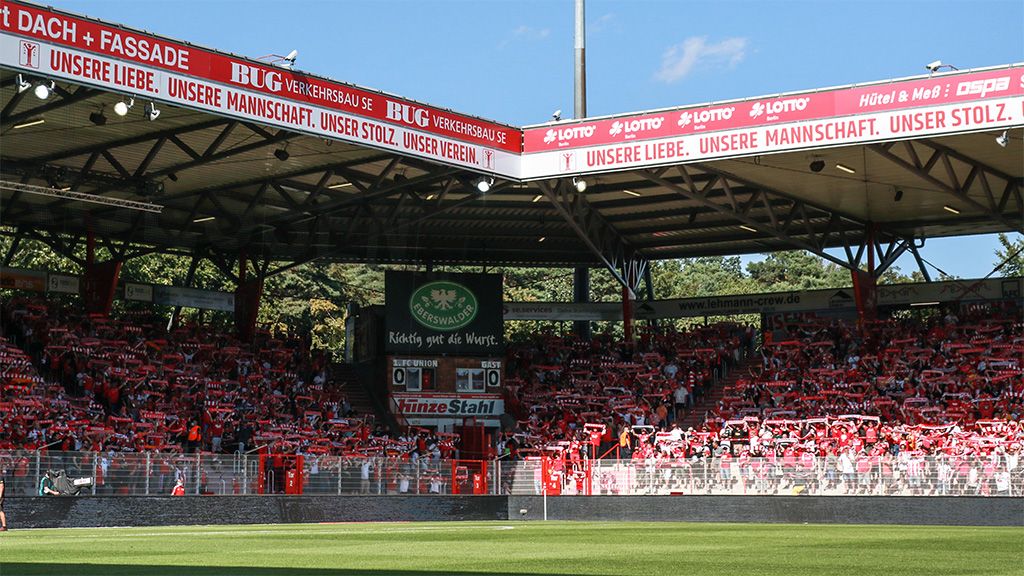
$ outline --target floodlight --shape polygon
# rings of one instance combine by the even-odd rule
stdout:
[[[483,193],[487,193],[490,189],[494,183],[494,179],[492,178],[481,177],[476,180],[475,185],[479,192]]]
[[[812,160],[809,165],[809,169],[813,172],[817,173],[822,171],[825,165],[824,161],[820,159]]]
[[[995,139],[996,143],[1000,146],[1004,148],[1007,146],[1009,141],[1008,137],[1008,133],[1005,129],[1002,134]]]
[[[18,92],[21,93],[27,90],[32,86],[31,82],[26,79],[21,74],[17,74],[17,78]]]
[[[48,98],[55,87],[55,82],[51,81],[49,82],[42,82],[36,85],[34,92],[35,96],[40,99],[43,100],[49,99]]]
[[[154,102],[149,102],[144,106],[145,113],[147,117],[150,121],[154,121],[161,115],[161,111],[157,109]]]
[[[283,162],[287,160],[291,156],[285,148],[279,148],[274,151],[274,156],[279,160]]]
[[[573,184],[578,192],[582,193],[586,191],[587,187],[587,183],[584,179],[580,178],[573,178]]]
[[[122,117],[127,115],[128,111],[134,106],[134,99],[131,97],[127,103],[122,100],[117,103],[113,107],[115,114]]]

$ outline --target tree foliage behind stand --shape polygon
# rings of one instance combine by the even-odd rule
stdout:
[[[275,275],[266,280],[258,321],[262,325],[304,333],[309,331],[314,348],[333,350],[339,358],[344,350],[345,324],[349,302],[364,307],[384,303],[384,271],[391,266],[328,263],[318,260]],[[740,256],[722,256],[652,262],[651,269],[655,299],[732,295],[750,293],[837,288],[852,285],[849,271],[804,251],[772,253],[746,262]],[[528,302],[572,301],[573,271],[569,268],[486,268],[486,272],[503,273],[505,301]],[[123,266],[120,280],[184,286],[190,259],[185,256],[154,254],[128,260]],[[9,265],[13,267],[81,274],[81,266],[37,240],[24,240]],[[1004,276],[1024,275],[1024,237],[999,235],[1003,248],[994,255],[994,265],[1006,261],[997,273]],[[506,338],[513,342],[544,331],[567,332],[572,329],[572,322],[507,321]],[[209,290],[232,291],[236,286],[208,260],[203,260],[196,270],[192,286]],[[620,302],[622,289],[605,269],[591,270],[591,301]],[[907,276],[894,267],[882,274],[881,284],[924,281],[918,270]],[[622,322],[594,322],[594,333],[621,334]],[[230,325],[233,319],[229,313],[202,312],[202,321]],[[437,267],[437,271],[482,272],[482,267]],[[150,305],[116,300],[115,309],[130,309]],[[97,261],[110,259],[110,251],[101,244],[96,249]],[[13,239],[4,235],[0,239],[0,254],[5,254]],[[675,321],[679,327],[705,321],[702,317]],[[196,310],[182,310],[183,317],[189,319],[201,314]],[[84,242],[72,252],[84,261]],[[757,321],[752,317],[741,317],[739,321]],[[172,308],[163,306],[163,311],[169,316]]]

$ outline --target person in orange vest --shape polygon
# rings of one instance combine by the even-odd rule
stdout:
[[[197,452],[201,435],[200,426],[193,421],[189,427],[187,439],[187,452],[192,453]]]
[[[619,442],[620,451],[619,458],[622,459],[628,459],[632,456],[630,429],[625,426],[620,429]]]
[[[178,477],[175,485],[171,493],[172,496],[185,496],[185,491],[182,478]]]

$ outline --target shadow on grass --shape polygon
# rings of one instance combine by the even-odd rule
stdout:
[[[352,568],[311,568],[203,566],[152,565],[70,564],[44,563],[13,563],[0,560],[0,574],[6,576],[145,576],[354,576],[565,576],[565,573],[516,572],[518,573],[438,570],[407,570]]]

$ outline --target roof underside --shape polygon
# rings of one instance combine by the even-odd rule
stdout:
[[[486,195],[476,190],[473,173],[337,141],[332,142],[200,112],[162,106],[158,120],[150,122],[137,110],[123,118],[112,113],[118,95],[58,81],[56,94],[45,101],[16,91],[13,71],[0,71],[0,180],[154,203],[165,207],[157,214],[3,189],[0,199],[0,224],[39,234],[44,231],[78,236],[92,228],[99,236],[168,250],[242,252],[288,263],[316,258],[347,262],[418,262],[505,265],[601,265],[599,254],[611,242],[644,260],[858,246],[870,221],[880,233],[892,238],[924,238],[1021,230],[1024,225],[1024,150],[1022,129],[1011,131],[1008,147],[999,147],[992,132],[762,156],[589,176],[585,194],[553,181],[522,183],[497,181]],[[18,129],[14,125],[40,116],[46,123]],[[102,109],[108,122],[96,126],[89,116]],[[825,169],[812,173],[808,164],[820,156]],[[837,162],[854,169],[853,175],[834,168]],[[286,149],[286,161],[274,154]]]

